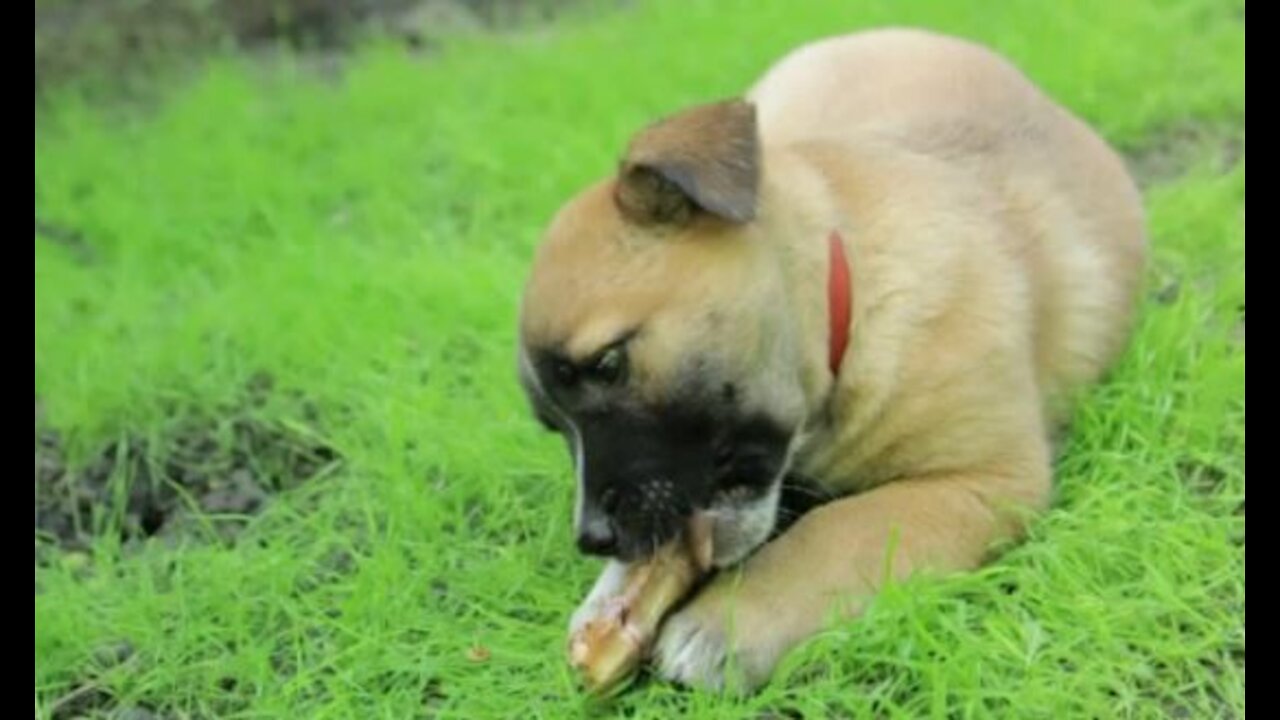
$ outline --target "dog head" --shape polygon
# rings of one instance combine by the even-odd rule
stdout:
[[[715,520],[716,564],[733,564],[765,540],[774,525],[780,482],[805,411],[792,325],[787,320],[788,297],[764,219],[769,203],[762,190],[762,161],[754,106],[741,100],[696,107],[654,124],[633,138],[615,175],[583,191],[556,214],[538,250],[522,303],[520,333],[520,378],[538,419],[567,440],[578,478],[575,525],[582,551],[628,560],[643,556],[675,535],[691,512],[708,511]]]

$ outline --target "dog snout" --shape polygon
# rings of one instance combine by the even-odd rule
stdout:
[[[618,535],[609,520],[603,517],[585,519],[578,529],[577,544],[580,551],[586,554],[608,557],[615,555],[618,550]]]
[[[610,489],[605,489],[598,498],[588,499],[583,506],[577,529],[577,547],[585,554],[609,557],[616,555],[619,549],[619,535],[613,515],[615,510],[617,493]]]

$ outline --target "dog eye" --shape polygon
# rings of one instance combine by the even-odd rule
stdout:
[[[595,363],[592,369],[592,376],[599,381],[607,383],[613,383],[620,379],[625,367],[625,356],[621,347],[612,347],[604,352]]]
[[[572,363],[566,360],[556,360],[553,366],[553,371],[556,379],[559,384],[566,387],[573,385],[577,379],[577,370]]]

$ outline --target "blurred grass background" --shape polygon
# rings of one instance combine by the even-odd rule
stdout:
[[[785,50],[816,37],[884,24],[924,26],[990,43],[1123,150],[1147,191],[1155,256],[1141,331],[1116,376],[1088,399],[1059,468],[1060,501],[1027,544],[976,576],[893,588],[863,621],[835,628],[794,656],[768,690],[733,701],[651,684],[603,711],[633,717],[1230,717],[1244,714],[1244,65],[1243,4],[1208,0],[858,3],[716,1],[574,4],[298,2],[291,11],[237,19],[253,2],[61,2],[36,3],[36,298],[37,493],[58,491],[49,512],[75,514],[85,529],[74,548],[37,531],[36,717],[149,713],[156,717],[555,717],[588,712],[562,659],[564,622],[595,571],[570,549],[570,469],[561,445],[530,422],[514,379],[514,316],[528,258],[550,213],[580,186],[608,172],[628,135],[657,114],[740,91]],[[210,439],[203,453],[272,477],[270,500],[233,538],[209,531],[214,503],[190,490],[171,459],[189,453],[191,427]],[[305,439],[338,460],[309,482],[284,482],[257,460],[272,444],[238,443],[245,425]],[[166,510],[194,517],[196,529],[167,536],[122,532],[140,477],[172,489]],[[74,495],[96,466],[100,487],[89,503]]]

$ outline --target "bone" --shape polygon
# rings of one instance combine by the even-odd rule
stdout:
[[[607,695],[618,689],[632,678],[647,655],[666,615],[710,569],[713,552],[711,518],[700,513],[694,516],[679,536],[659,549],[650,557],[632,564],[626,570],[626,579],[621,591],[602,605],[598,615],[587,620],[570,636],[568,646],[569,662],[579,673],[587,691],[594,695]]]

